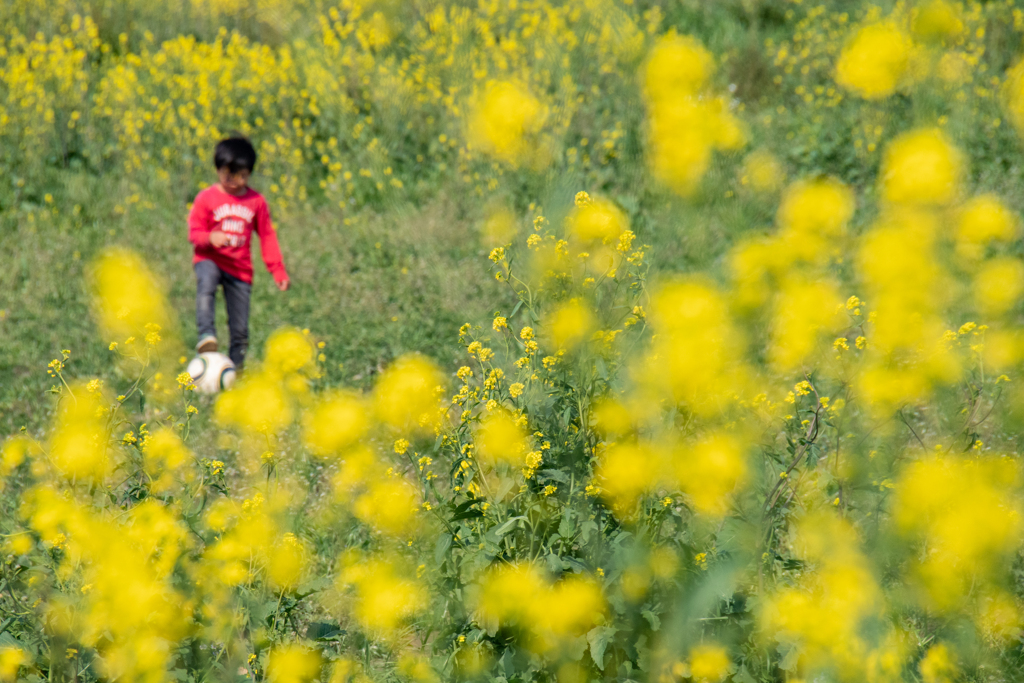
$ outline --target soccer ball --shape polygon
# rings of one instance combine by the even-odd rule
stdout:
[[[236,369],[229,357],[218,352],[205,352],[192,359],[186,369],[198,391],[204,394],[215,394],[222,390],[228,389],[234,383],[236,376]]]

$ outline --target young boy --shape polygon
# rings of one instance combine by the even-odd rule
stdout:
[[[253,270],[251,260],[250,238],[254,230],[259,235],[263,260],[280,291],[289,289],[289,281],[265,199],[247,185],[256,161],[256,152],[249,141],[241,137],[232,137],[218,143],[213,157],[220,182],[198,193],[189,216],[189,240],[195,246],[193,263],[197,281],[196,316],[199,340],[196,348],[199,353],[218,350],[215,328],[215,296],[218,285],[223,287],[230,335],[229,356],[239,370],[243,367],[248,344],[248,321]]]

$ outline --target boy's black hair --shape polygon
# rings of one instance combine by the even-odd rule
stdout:
[[[256,151],[248,139],[240,135],[235,135],[219,142],[215,148],[214,157],[215,167],[219,170],[226,167],[231,173],[237,173],[243,170],[253,171],[257,158]]]

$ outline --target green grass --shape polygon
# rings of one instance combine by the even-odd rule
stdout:
[[[250,323],[251,357],[259,357],[268,334],[285,325],[307,328],[326,344],[325,383],[365,387],[388,361],[408,351],[430,355],[445,369],[457,363],[457,329],[463,322],[480,320],[509,296],[492,277],[477,231],[478,218],[442,195],[423,207],[397,206],[385,213],[362,212],[350,217],[333,210],[276,215],[281,245],[293,285],[287,293],[278,292],[260,260],[258,247],[254,248],[255,275]],[[125,217],[111,218],[113,201],[98,194],[86,220],[62,214],[50,221],[30,223],[21,213],[0,239],[7,266],[0,274],[0,404],[0,432],[9,433],[25,426],[35,433],[45,426],[48,414],[43,396],[52,383],[44,367],[63,347],[72,350],[71,377],[100,377],[116,388],[126,384],[127,378],[118,377],[108,344],[91,318],[86,284],[89,262],[106,247],[123,246],[140,252],[165,284],[178,323],[183,355],[195,341],[194,306],[195,285],[186,226],[187,209],[170,198],[161,198],[152,209],[132,209]],[[218,335],[227,342],[223,302],[218,300]]]

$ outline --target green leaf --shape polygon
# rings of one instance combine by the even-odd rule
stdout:
[[[482,517],[484,513],[478,509],[474,509],[470,510],[466,510],[455,515],[448,521],[453,522],[469,519]]]
[[[572,537],[575,527],[573,522],[571,509],[567,507],[564,510],[559,523],[558,532],[559,536],[568,540]]]
[[[495,497],[495,501],[502,501],[515,484],[515,480],[510,477],[500,479]]]
[[[647,620],[651,627],[653,631],[657,632],[660,628],[660,619],[657,614],[656,614],[650,610],[645,610],[640,614]]]
[[[568,474],[561,470],[553,469],[545,469],[537,471],[537,476],[541,479],[559,481],[557,482],[568,484],[571,482]]]
[[[611,642],[617,630],[614,626],[599,626],[590,630],[587,634],[587,639],[590,645],[590,652],[592,658],[599,670],[603,671],[604,667],[604,661],[606,649]]]
[[[305,638],[313,640],[325,640],[346,633],[339,625],[327,622],[311,622],[307,628]]]
[[[588,568],[582,561],[570,556],[564,556],[561,558],[564,564],[568,564],[576,573],[584,573],[588,572]]]
[[[435,561],[437,565],[441,565],[444,561],[453,541],[453,536],[449,533],[442,533],[438,538],[435,545],[434,554]]]
[[[524,516],[517,516],[508,519],[494,530],[494,532],[497,537],[501,537],[511,532],[517,528],[522,528],[526,525],[524,523],[527,518]]]
[[[570,639],[564,643],[564,647],[562,651],[565,657],[573,661],[580,661],[587,649],[588,645],[586,636],[579,637]]]
[[[792,672],[796,671],[799,663],[800,648],[796,647],[792,647],[782,659],[779,665],[783,670]]]
[[[651,652],[649,647],[647,645],[647,637],[645,634],[641,634],[638,638],[635,644],[637,655],[637,666],[640,671],[648,672],[650,667]]]
[[[453,513],[457,515],[470,509],[474,505],[481,501],[475,498],[471,498],[456,506],[453,507]]]
[[[756,679],[750,674],[744,664],[740,666],[738,671],[733,676],[734,683],[756,683]]]
[[[304,582],[297,587],[296,591],[299,597],[302,598],[325,589],[331,586],[333,582],[329,577],[320,577]]]

